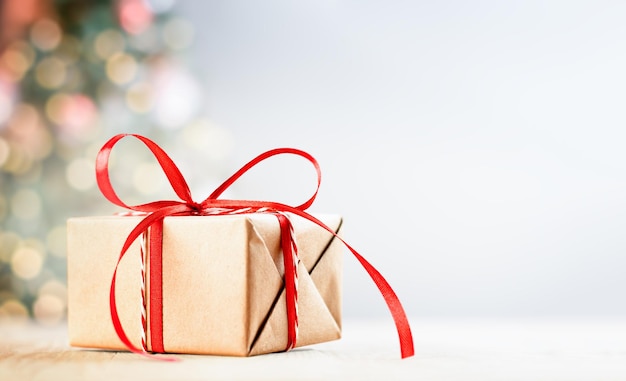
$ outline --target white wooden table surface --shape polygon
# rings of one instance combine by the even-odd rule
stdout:
[[[148,360],[134,354],[70,348],[66,342],[66,327],[44,327],[31,324],[21,325],[0,323],[0,381],[25,380],[274,380],[549,380],[626,380],[626,320],[434,320],[412,319],[416,351],[416,356],[400,361],[393,323],[389,320],[379,321],[345,321],[343,340],[282,353],[245,358],[182,355],[177,363]]]

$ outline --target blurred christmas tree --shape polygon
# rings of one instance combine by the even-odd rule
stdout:
[[[203,159],[205,164],[217,163],[227,153],[228,135],[198,116],[201,94],[196,82],[185,69],[176,53],[188,47],[193,39],[193,28],[189,23],[173,14],[174,0],[119,0],[49,1],[25,0],[0,2],[0,317],[21,318],[32,316],[39,322],[54,323],[63,320],[66,311],[65,262],[65,222],[68,217],[111,212],[111,208],[102,198],[95,185],[93,162],[98,149],[107,138],[119,132],[137,132],[164,142],[180,137],[192,150],[186,155],[220,153]],[[125,150],[123,165],[116,166],[120,192],[136,196],[157,195],[163,191],[163,182],[157,167],[145,150]],[[132,204],[132,196],[125,199]],[[220,149],[211,151],[211,145]]]

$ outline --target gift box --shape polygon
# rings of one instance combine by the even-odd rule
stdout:
[[[68,320],[70,343],[75,346],[129,351],[148,356],[150,352],[184,353],[246,356],[288,350],[301,346],[337,339],[341,336],[341,247],[347,248],[378,287],[396,323],[402,358],[411,357],[414,352],[409,322],[396,294],[382,275],[339,235],[343,220],[337,215],[312,215],[306,210],[314,203],[321,181],[321,172],[318,162],[309,153],[291,148],[279,148],[262,153],[237,171],[201,202],[194,201],[186,181],[173,161],[156,143],[141,135],[118,134],[105,143],[96,159],[96,181],[105,198],[128,211],[116,216],[72,218],[68,222]],[[273,201],[220,199],[221,194],[244,174],[262,161],[277,155],[296,155],[312,164],[317,174],[317,189],[303,204],[293,206]],[[179,200],[158,200],[139,205],[127,205],[117,196],[109,177],[109,156],[116,143],[126,137],[133,137],[139,140],[153,153]]]
[[[274,215],[256,214],[212,216],[180,216],[166,217],[163,222],[162,255],[162,337],[164,352],[246,356],[285,350],[287,343],[287,317],[283,277],[285,272],[280,242],[282,232]],[[111,277],[115,269],[120,249],[129,234],[142,218],[136,216],[77,217],[68,221],[68,320],[70,343],[75,346],[119,350],[127,349],[111,325],[109,297]],[[341,334],[341,286],[342,248],[335,236],[311,222],[300,218],[291,218],[300,261],[298,267],[298,333],[296,347],[338,339]],[[136,347],[140,347],[144,329],[142,322],[143,300],[146,300],[147,323],[154,318],[150,313],[150,260],[144,240],[136,240],[118,266],[116,291],[118,313],[126,334]],[[335,214],[317,217],[339,234],[342,219]],[[146,324],[147,349],[152,350],[150,325]],[[142,271],[142,256],[146,267]]]

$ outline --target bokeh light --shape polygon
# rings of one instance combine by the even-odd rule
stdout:
[[[152,13],[143,0],[121,0],[118,5],[119,9],[119,14],[120,24],[125,31],[131,34],[137,34],[142,32],[152,24],[153,17]]]
[[[13,100],[11,96],[7,93],[2,91],[2,89],[0,86],[0,125],[5,124],[10,117],[12,112]]]
[[[8,160],[10,155],[10,146],[8,142],[0,136],[0,168],[2,168]]]
[[[63,85],[67,77],[66,66],[63,60],[56,57],[49,57],[44,59],[36,66],[36,79],[40,86],[47,89],[56,89]]]
[[[39,295],[33,305],[33,314],[36,321],[41,324],[48,325],[56,325],[64,318],[66,306],[65,296],[66,292],[65,287],[54,281],[45,284],[40,288]]]
[[[34,24],[31,30],[30,38],[34,45],[41,50],[46,51],[52,50],[58,46],[61,40],[62,34],[59,25],[55,21],[48,19],[41,19]]]
[[[32,131],[36,130],[39,123],[39,114],[37,110],[33,105],[25,103],[20,103],[15,106],[12,117],[9,123],[15,134],[20,136],[19,142],[24,144],[24,140],[29,136]]]
[[[5,161],[4,161],[1,169],[6,172],[16,175],[23,175],[29,171],[33,164],[33,160],[24,150],[16,149],[15,150],[14,146],[9,144],[7,150],[8,154]]]
[[[11,267],[14,274],[20,278],[28,280],[36,277],[41,271],[43,264],[43,254],[35,247],[23,245],[23,246],[17,248],[13,253],[11,260]]]
[[[0,304],[0,321],[4,321],[12,323],[26,323],[29,317],[28,310],[24,304],[18,300],[14,299],[10,299],[5,301]]]
[[[51,295],[57,297],[62,303],[64,306],[67,302],[67,288],[64,283],[56,279],[52,279],[47,281],[39,288],[38,293],[40,295]]]
[[[84,133],[88,129],[94,126],[97,116],[97,110],[95,105],[90,98],[82,94],[57,93],[49,98],[45,106],[46,116],[59,127],[61,131],[70,135],[78,136]]]
[[[152,163],[141,163],[135,170],[133,176],[133,182],[134,188],[142,194],[151,195],[156,193],[163,188],[165,184],[165,180],[163,175],[163,171],[158,164]]]
[[[77,134],[82,132],[89,127],[93,127],[97,117],[97,109],[92,99],[84,94],[73,94],[68,105],[66,104],[67,109],[65,112],[65,121],[63,125],[65,129]]]
[[[137,73],[137,61],[131,55],[124,53],[116,53],[107,59],[106,68],[106,72],[109,79],[114,83],[118,85],[123,85],[128,83],[134,79]]]
[[[20,237],[16,233],[9,231],[0,232],[0,262],[10,263],[12,254],[18,246],[20,242]]]
[[[181,70],[176,65],[164,65],[160,70],[159,75],[155,82],[155,112],[156,120],[162,128],[171,129],[178,129],[183,127],[197,111],[200,106],[201,96],[201,92],[197,82],[187,73]]]
[[[54,256],[60,258],[66,258],[66,235],[67,233],[65,225],[58,225],[50,230],[46,236],[46,246],[49,252]]]
[[[47,116],[50,120],[58,125],[62,125],[65,120],[65,105],[70,102],[70,96],[65,93],[57,93],[50,97],[45,106],[45,111]]]
[[[124,51],[125,45],[125,41],[124,37],[120,31],[113,29],[107,29],[99,34],[96,38],[94,44],[94,48],[96,53],[101,59],[106,60],[116,53],[120,53]]]
[[[54,325],[59,323],[63,319],[65,307],[62,301],[58,297],[51,295],[41,295],[34,301],[33,310],[34,318],[38,323],[46,325]]]
[[[126,94],[126,103],[129,109],[136,113],[145,113],[151,110],[153,103],[153,90],[151,86],[147,83],[137,83],[130,87]]]
[[[43,159],[49,155],[52,149],[52,138],[48,130],[46,129],[38,111],[32,104],[20,103],[14,107],[13,112],[7,124],[7,129],[11,134],[11,144],[2,147],[0,155],[3,159],[4,164],[2,167],[6,170],[15,173],[25,173],[31,168],[34,161]],[[8,148],[8,158],[6,153]]]
[[[8,75],[10,75],[14,81],[19,81],[31,66],[35,58],[35,52],[28,44],[20,40],[10,44],[0,57],[0,65],[6,69]]]
[[[67,167],[66,172],[66,178],[69,185],[73,188],[80,191],[86,191],[95,185],[95,178],[94,163],[91,161],[84,158],[78,158],[71,161]]]

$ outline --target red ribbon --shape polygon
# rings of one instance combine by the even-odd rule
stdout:
[[[223,183],[201,203],[194,203],[187,183],[178,168],[171,159],[156,143],[145,137],[134,134],[118,134],[105,143],[96,157],[96,175],[98,186],[105,197],[112,203],[131,210],[148,213],[134,228],[127,238],[121,250],[113,275],[110,288],[110,311],[114,328],[119,338],[131,352],[147,355],[145,350],[138,348],[131,343],[122,326],[118,314],[115,294],[117,270],[120,262],[133,242],[150,228],[150,324],[152,352],[165,352],[162,334],[162,287],[161,280],[162,230],[163,219],[168,216],[258,213],[270,213],[277,216],[281,230],[281,244],[285,265],[285,285],[288,327],[288,341],[287,350],[295,347],[297,331],[297,249],[291,233],[292,227],[286,213],[291,213],[311,221],[331,233],[346,246],[368,273],[380,291],[394,319],[398,333],[402,358],[413,356],[414,352],[412,336],[409,323],[401,303],[392,288],[381,274],[363,257],[323,222],[306,212],[316,198],[321,182],[321,171],[318,163],[313,156],[303,151],[291,148],[278,148],[263,153],[246,164]],[[269,201],[217,199],[222,193],[247,171],[262,161],[280,154],[290,154],[303,157],[313,165],[317,174],[317,187],[313,195],[304,203],[295,207],[280,203]],[[174,191],[182,201],[164,200],[133,206],[126,205],[116,194],[110,181],[108,167],[110,152],[117,142],[127,136],[135,137],[147,146],[160,164]]]

